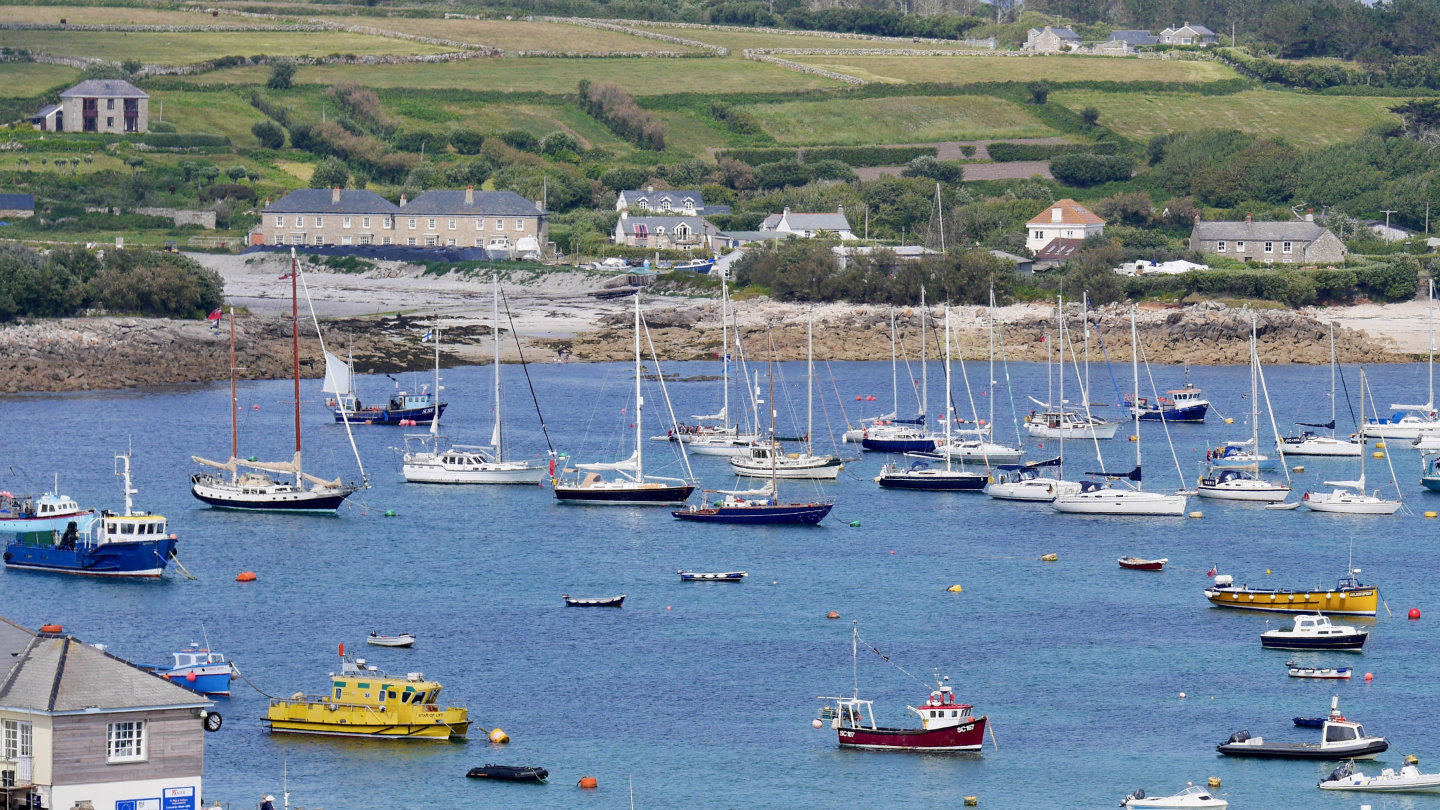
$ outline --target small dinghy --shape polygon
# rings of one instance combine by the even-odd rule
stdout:
[[[749,573],[741,571],[733,572],[704,573],[700,572],[687,572],[680,569],[679,574],[682,581],[693,582],[741,582]]]
[[[1264,508],[1268,510],[1281,511],[1288,511],[1298,509],[1301,505],[1301,501],[1287,502],[1280,502],[1267,504]],[[1296,470],[1303,472],[1303,467]]]
[[[1324,780],[1317,784],[1321,789],[1332,790],[1391,792],[1415,792],[1440,790],[1440,774],[1422,774],[1418,768],[1418,760],[1413,755],[1406,757],[1406,763],[1398,774],[1393,769],[1385,768],[1378,776],[1368,777],[1354,769],[1354,761],[1348,761],[1337,768]]]
[[[1192,785],[1181,792],[1170,797],[1147,797],[1143,789],[1138,789],[1122,801],[1119,806],[1129,808],[1151,810],[1176,810],[1194,808],[1207,808],[1217,810],[1223,810],[1228,807],[1228,801],[1213,797],[1206,788]]]
[[[1298,665],[1294,662],[1287,662],[1289,677],[1296,678],[1349,680],[1352,676],[1353,667],[1311,667]]]
[[[1118,563],[1120,567],[1132,570],[1161,571],[1166,563],[1168,562],[1168,558],[1155,559],[1146,559],[1127,556],[1123,556],[1118,559]]]
[[[487,764],[481,767],[472,768],[466,774],[468,778],[481,779],[491,779],[503,781],[545,783],[548,778],[548,771],[542,767],[526,767]]]
[[[403,633],[393,636],[382,635],[372,632],[366,639],[368,644],[375,646],[388,647],[403,647],[407,648],[413,646],[416,639],[415,635],[411,633]]]
[[[622,607],[626,595],[621,595],[616,597],[602,598],[573,598],[566,594],[562,596],[567,606],[572,607],[612,607],[617,608]]]

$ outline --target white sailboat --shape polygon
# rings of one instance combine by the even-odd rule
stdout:
[[[925,303],[926,293],[923,284],[920,291],[921,348],[921,383],[918,413],[914,420],[900,420],[894,416],[898,411],[898,386],[896,390],[896,411],[890,415],[889,421],[874,421],[863,433],[861,444],[866,451],[891,453],[933,452],[937,445],[936,437],[931,434],[926,425],[928,406],[928,364],[927,343],[928,308]],[[892,314],[892,377],[895,372],[895,328]]]
[[[841,458],[833,455],[815,455],[813,444],[814,363],[813,358],[813,307],[807,316],[807,426],[804,452],[787,456],[780,441],[756,442],[750,446],[748,455],[732,457],[729,463],[739,476],[818,480],[835,480],[843,468]]]
[[[195,462],[229,474],[206,472],[192,476],[192,496],[215,508],[245,511],[264,511],[306,513],[335,513],[349,495],[368,486],[368,480],[351,434],[350,441],[361,475],[361,483],[345,483],[339,478],[328,480],[303,472],[301,438],[298,303],[298,285],[302,278],[295,252],[292,248],[292,334],[294,373],[294,415],[295,453],[291,461],[264,462],[241,459],[238,455],[238,432],[235,391],[234,315],[231,311],[231,378],[232,455],[225,463],[192,456]],[[324,349],[323,340],[312,305],[311,314],[328,364],[333,355]],[[341,419],[349,435],[350,420]],[[280,479],[279,475],[289,476],[290,480]]]
[[[641,333],[642,329],[640,299],[638,292],[635,297],[635,367],[634,371],[635,385],[634,412],[635,452],[627,459],[615,462],[576,464],[574,469],[563,472],[584,473],[577,480],[556,482],[553,487],[554,497],[561,503],[600,505],[636,505],[655,506],[684,504],[696,488],[684,479],[645,476],[643,464],[643,413]],[[614,479],[604,480],[602,472],[619,473]],[[657,372],[663,388],[663,375]]]
[[[1365,453],[1360,454],[1360,476],[1354,481],[1325,481],[1324,485],[1336,487],[1333,491],[1326,493],[1306,493],[1301,502],[1310,511],[1333,513],[1391,515],[1398,511],[1402,504],[1400,500],[1381,499],[1377,490],[1373,493],[1367,492],[1365,468]],[[1363,367],[1360,373],[1361,421],[1364,425],[1364,412],[1366,396],[1366,378]]]
[[[1329,436],[1318,435],[1312,431],[1301,431],[1300,436],[1283,438],[1283,454],[1293,456],[1313,456],[1356,457],[1361,455],[1364,450],[1363,442],[1356,437],[1341,439],[1336,434],[1336,383],[1337,363],[1334,333],[1334,322],[1329,324],[1331,359],[1331,420],[1327,423],[1318,423],[1296,422],[1300,426],[1327,429],[1331,432]]]
[[[974,430],[957,430],[958,434],[975,436],[971,438],[948,439],[936,448],[936,453],[953,461],[970,462],[980,462],[987,466],[1017,463],[1023,454],[1023,450],[994,442],[995,329],[995,310],[992,291],[992,301],[989,310],[989,383],[986,394],[989,400],[988,422]],[[962,374],[965,368],[962,355],[961,362]],[[966,379],[968,389],[968,375]]]
[[[1119,424],[1087,412],[1083,414],[1067,407],[1062,394],[1060,403],[1038,401],[1033,397],[1028,398],[1042,408],[1040,412],[1033,412],[1025,417],[1024,426],[1030,436],[1038,438],[1112,440]],[[1059,373],[1062,386],[1064,377],[1064,343],[1060,349]],[[1052,352],[1047,340],[1047,385],[1050,379],[1050,369]],[[1057,320],[1064,322],[1064,317],[1057,298]],[[1088,398],[1088,387],[1084,394]]]
[[[1141,439],[1138,409],[1134,415],[1135,437],[1135,468],[1128,473],[1119,475],[1100,473],[1111,480],[1111,486],[1105,487],[1089,482],[1083,483],[1081,493],[1057,496],[1051,507],[1060,513],[1129,516],[1184,516],[1188,498],[1183,492],[1169,495],[1143,490],[1142,479]],[[1135,398],[1139,399],[1139,385],[1138,360],[1139,350],[1135,311],[1132,306],[1131,316],[1132,336],[1132,364]]]
[[[449,484],[540,484],[550,475],[549,464],[527,460],[506,460],[503,450],[500,344],[498,273],[492,277],[493,293],[493,318],[492,335],[494,339],[493,376],[494,424],[489,447],[450,444],[438,433],[439,419],[438,413],[432,417],[429,434],[407,435],[407,451],[403,457],[402,474],[407,482]],[[441,327],[437,316],[433,329],[435,356],[435,389],[437,397],[440,392],[440,353]],[[408,445],[418,445],[418,450],[410,451]]]
[[[723,403],[718,414],[691,417],[701,424],[691,432],[679,431],[676,435],[689,445],[689,452],[695,455],[724,456],[736,457],[749,455],[752,446],[758,439],[758,433],[742,432],[738,425],[730,425],[730,365],[728,356],[729,348],[729,314],[728,285],[726,279],[722,276],[721,318],[722,322],[722,379]],[[703,424],[705,422],[719,422],[713,427]],[[740,335],[736,324],[736,338],[738,343]]]
[[[1195,489],[1198,497],[1214,499],[1272,503],[1285,500],[1291,490],[1286,470],[1287,483],[1282,484],[1265,480],[1259,477],[1260,464],[1269,458],[1258,453],[1258,427],[1261,369],[1257,343],[1256,319],[1252,311],[1251,364],[1251,415],[1252,435],[1247,446],[1253,460],[1249,465],[1212,465],[1209,475],[1202,478]],[[1231,461],[1237,456],[1233,455],[1226,461]],[[1284,469],[1282,454],[1280,466]],[[1267,393],[1267,410],[1269,402]],[[1273,428],[1273,411],[1271,417]]]
[[[1360,435],[1365,438],[1404,439],[1416,439],[1425,434],[1440,432],[1440,415],[1436,409],[1434,391],[1434,366],[1435,344],[1434,330],[1435,312],[1435,285],[1433,279],[1429,283],[1429,355],[1428,359],[1429,395],[1425,405],[1392,404],[1389,408],[1396,413],[1389,417],[1377,417],[1371,420],[1361,420]]]

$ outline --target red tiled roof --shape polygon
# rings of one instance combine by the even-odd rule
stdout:
[[[1054,238],[1035,254],[1034,261],[1064,262],[1073,257],[1079,250],[1083,240],[1079,239],[1072,239]]]
[[[1030,220],[1027,224],[1036,226],[1060,224],[1073,225],[1104,225],[1106,222],[1072,199],[1066,198],[1057,201],[1036,217]],[[1061,218],[1058,222],[1052,218],[1054,209],[1059,209],[1061,213]]]

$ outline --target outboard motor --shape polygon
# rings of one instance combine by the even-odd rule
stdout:
[[[1243,743],[1249,740],[1251,736],[1248,731],[1243,730],[1232,734],[1227,743],[1235,744],[1233,743]]]
[[[1333,770],[1327,781],[1340,781],[1352,775],[1352,762],[1347,762]]]
[[[1120,803],[1119,807],[1125,807],[1133,800],[1137,801],[1145,799],[1146,794],[1143,788],[1137,788],[1133,793],[1126,797],[1126,799]]]

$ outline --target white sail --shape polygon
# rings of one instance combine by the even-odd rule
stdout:
[[[324,384],[322,388],[323,392],[334,394],[341,397],[352,395],[351,384],[352,374],[350,366],[342,359],[326,350],[324,353],[326,370]]]
[[[697,421],[719,421],[725,424],[728,416],[726,407],[722,407],[719,413],[712,415],[692,415],[691,418]]]
[[[297,451],[292,462],[267,462],[240,460],[234,460],[234,464],[248,468],[280,473],[297,474],[301,472],[301,453]]]
[[[575,464],[576,468],[583,471],[597,472],[602,471],[623,471],[634,472],[639,469],[639,455],[638,451],[629,458],[623,461],[605,463]]]
[[[497,416],[493,429],[490,443],[492,447],[499,448],[501,444],[501,422]]]
[[[196,456],[192,456],[192,460],[200,464],[227,471],[235,472],[237,460],[233,458],[226,462],[218,462],[206,459]]]

